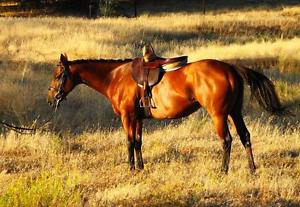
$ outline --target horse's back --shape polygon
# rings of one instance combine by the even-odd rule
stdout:
[[[231,65],[221,61],[209,59],[201,60],[200,61],[194,62],[188,64],[182,68],[176,71],[166,73],[163,81],[167,82],[175,88],[179,87],[183,87],[186,92],[186,87],[193,87],[194,90],[196,86],[201,88],[205,86],[208,87],[213,91],[219,90],[223,88],[229,89],[234,87],[236,83],[236,74],[237,76],[235,69]]]

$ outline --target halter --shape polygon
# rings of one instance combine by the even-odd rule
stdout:
[[[62,100],[66,99],[66,95],[67,95],[64,89],[64,88],[67,78],[71,78],[69,71],[69,69],[68,65],[65,65],[61,62],[57,65],[60,66],[63,70],[62,74],[59,79],[59,84],[58,88],[50,86],[48,90],[53,90],[57,91],[55,95],[54,96],[56,102],[55,107],[55,111],[56,111],[61,101],[64,101]]]

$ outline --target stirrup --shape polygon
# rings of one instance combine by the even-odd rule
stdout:
[[[144,108],[156,108],[156,106],[154,101],[152,97],[151,96],[150,101],[148,101],[144,104],[142,100],[142,97],[139,101],[139,107]],[[150,104],[145,104],[148,103]]]
[[[152,97],[150,99],[150,104],[151,108],[156,108],[155,102],[154,101]]]
[[[139,101],[139,107],[143,108],[144,106],[141,98]]]

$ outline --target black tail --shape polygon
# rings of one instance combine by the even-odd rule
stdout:
[[[238,73],[243,79],[249,85],[251,89],[251,94],[252,98],[254,96],[258,102],[260,106],[262,106],[265,110],[274,114],[281,115],[288,113],[288,112],[281,104],[272,82],[264,75],[263,74],[248,68],[240,66],[234,66],[236,69]]]

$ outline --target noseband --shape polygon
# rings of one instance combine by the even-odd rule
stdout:
[[[54,97],[56,102],[55,107],[56,110],[60,103],[60,102],[66,99],[66,95],[67,95],[64,89],[65,84],[68,78],[72,79],[71,78],[69,71],[69,69],[68,65],[64,65],[63,63],[59,63],[59,65],[63,70],[62,74],[59,79],[59,86],[57,88],[55,87],[50,86],[48,90],[52,90],[57,91]]]

